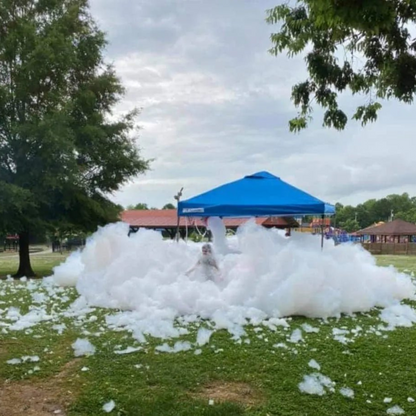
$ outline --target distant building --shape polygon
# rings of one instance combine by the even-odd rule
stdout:
[[[177,223],[178,219],[176,210],[127,210],[122,212],[121,217],[122,221],[129,224],[130,228],[130,232],[136,232],[139,228],[143,228],[157,230],[162,230],[164,234],[172,238],[176,236]],[[285,229],[296,228],[300,225],[293,217],[271,217],[262,217],[256,218],[256,223],[267,228],[272,228]],[[183,238],[186,234],[188,228],[188,234],[200,228],[206,228],[206,221],[202,218],[198,218],[180,217],[179,224],[179,232]],[[248,221],[248,218],[224,218],[223,221],[227,229],[236,230],[239,226]]]
[[[358,231],[355,234],[363,239],[367,236],[371,243],[406,243],[411,242],[416,235],[416,225],[399,219],[386,223],[380,222],[377,224]]]
[[[331,218],[326,217],[324,218],[313,218],[312,222],[308,225],[312,228],[320,228],[321,226],[328,227],[331,225]]]
[[[16,234],[7,234],[4,240],[3,249],[5,251],[9,250],[18,251],[19,245],[19,236]]]
[[[365,248],[373,254],[395,254],[416,255],[416,246],[415,242],[416,236],[416,225],[399,219],[393,221],[376,225],[357,231],[356,234],[359,238],[364,248]]]

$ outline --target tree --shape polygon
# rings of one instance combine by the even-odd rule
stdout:
[[[337,227],[339,227],[343,228],[343,226],[347,220],[356,218],[355,217],[356,209],[350,205],[346,206],[342,206],[341,204],[336,204],[336,209],[333,223],[334,222]]]
[[[147,204],[145,203],[139,203],[135,205],[130,205],[126,208],[129,210],[149,210],[149,208]]]
[[[416,1],[412,0],[298,0],[294,8],[286,4],[278,6],[268,11],[267,21],[272,24],[281,23],[279,32],[271,35],[273,46],[270,51],[274,56],[286,50],[291,57],[306,50],[306,65],[309,75],[307,80],[294,86],[292,92],[292,99],[296,107],[301,108],[298,116],[289,122],[290,131],[298,131],[307,127],[312,110],[312,105],[314,101],[325,109],[323,125],[341,130],[347,125],[348,117],[338,106],[338,93],[348,89],[354,94],[361,94],[367,97],[366,102],[359,106],[351,118],[361,121],[362,125],[377,119],[377,114],[382,105],[376,99],[395,98],[406,103],[412,103],[416,90],[416,39],[411,36],[409,25],[416,22]]]
[[[343,229],[348,232],[352,232],[356,231],[360,229],[360,226],[358,222],[354,219],[348,219],[343,225]]]
[[[131,177],[148,169],[148,161],[141,158],[131,133],[137,111],[118,117],[111,112],[122,96],[124,90],[112,67],[104,62],[102,53],[106,43],[104,35],[97,27],[89,13],[88,0],[1,0],[0,5],[0,196],[0,229],[19,233],[19,268],[15,276],[33,276],[29,253],[29,235],[41,230],[74,229],[92,231],[99,225],[117,220],[120,208],[107,198]]]
[[[387,198],[383,198],[381,199],[376,201],[374,205],[373,212],[373,216],[374,222],[381,221],[387,221],[389,220],[391,216],[392,206],[390,202]]]
[[[395,219],[401,219],[408,222],[415,223],[416,223],[416,207],[415,207],[410,210],[406,212],[399,211],[394,215]]]
[[[162,209],[163,210],[177,209],[176,208],[172,203],[168,203],[164,205]]]
[[[390,202],[391,206],[391,209],[396,213],[401,211],[405,212],[410,210],[414,207],[414,203],[406,192],[401,195],[392,194],[394,195],[389,195],[385,198]]]
[[[410,197],[406,192],[401,195],[392,194],[378,200],[374,199],[368,200],[361,204],[359,204],[355,207],[349,205],[345,206],[338,203],[336,205],[336,212],[334,218],[334,223],[339,227],[348,231],[351,230],[362,229],[373,225],[381,221],[388,221],[392,219],[392,213],[394,219],[402,219],[409,222],[416,223],[416,197]]]

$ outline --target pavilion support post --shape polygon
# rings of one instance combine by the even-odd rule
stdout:
[[[324,242],[324,215],[322,215],[321,218],[321,250],[323,250]]]

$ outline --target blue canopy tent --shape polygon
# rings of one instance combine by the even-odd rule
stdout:
[[[179,202],[178,216],[192,216],[205,217],[209,216],[234,217],[267,216],[330,215],[335,214],[335,207],[322,201],[299,189],[283,181],[279,178],[267,172],[259,172],[236,181],[225,184],[190,199]]]
[[[267,172],[258,172],[233,182],[228,183],[189,199],[178,202],[178,216],[207,217],[211,216],[226,217],[277,216],[323,215],[331,215],[335,213],[335,207],[318,199],[307,193],[283,181],[279,178]]]

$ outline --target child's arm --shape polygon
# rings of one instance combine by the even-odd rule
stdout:
[[[198,262],[190,269],[184,274],[188,276],[190,275],[188,274],[191,274],[196,268],[200,263],[199,259]]]

